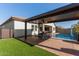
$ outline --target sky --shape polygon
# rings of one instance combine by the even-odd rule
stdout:
[[[25,18],[29,18],[36,15],[47,12],[51,10],[53,10],[63,6],[67,5],[69,4],[63,3],[24,3],[26,4],[22,3],[15,3],[17,4],[13,3],[11,3],[7,4],[9,3],[3,4],[4,3],[1,4],[0,2],[0,24],[1,24],[6,21],[6,20],[12,16],[22,17]]]
[[[70,28],[74,25],[78,23],[79,20],[74,20],[72,21],[60,22],[55,23],[56,26],[59,26],[65,28]]]
[[[43,13],[56,9],[69,4],[65,3],[10,3],[2,4],[4,3],[1,4],[0,2],[0,24],[1,24],[7,20],[12,16],[21,17],[25,18],[29,18],[40,14]],[[68,22],[64,22],[56,23],[57,26],[61,26],[67,28],[71,27],[72,24],[77,23],[77,21],[72,21]],[[63,25],[62,26],[62,24],[63,24]]]

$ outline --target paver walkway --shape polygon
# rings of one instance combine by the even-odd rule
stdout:
[[[36,46],[44,49],[48,51],[56,54],[62,56],[79,56],[79,43],[75,42],[63,41],[64,40],[54,39],[49,39],[45,41],[40,43],[37,45]]]
[[[79,56],[79,42],[65,41],[66,40],[56,39],[56,38],[44,40],[38,39],[33,39],[33,36],[31,39],[31,37],[26,40],[26,41],[32,44],[35,44],[36,46],[46,50],[50,52],[54,53],[61,56],[74,56],[72,55],[76,56]]]

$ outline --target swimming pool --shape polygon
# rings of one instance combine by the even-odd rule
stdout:
[[[74,39],[71,35],[67,34],[56,34],[55,36],[56,38],[60,38],[64,40],[69,40],[73,41]]]

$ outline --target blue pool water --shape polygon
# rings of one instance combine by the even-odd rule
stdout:
[[[56,37],[58,38],[62,38],[64,40],[74,40],[74,39],[71,35],[67,34],[57,34]]]

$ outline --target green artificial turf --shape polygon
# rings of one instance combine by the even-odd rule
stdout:
[[[57,56],[54,54],[49,52],[37,47],[33,46],[31,46],[18,40],[13,38],[9,38],[11,39],[1,39],[0,42],[0,56]]]

